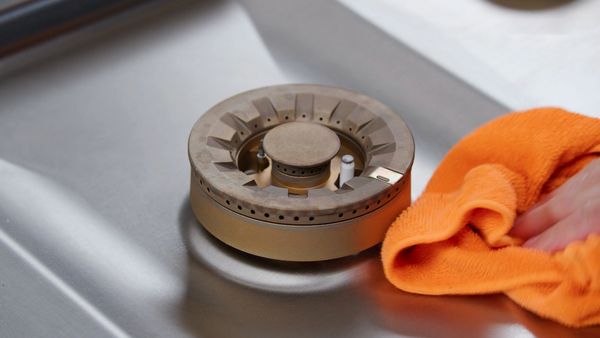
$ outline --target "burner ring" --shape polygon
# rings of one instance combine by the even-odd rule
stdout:
[[[261,256],[286,260],[320,260],[344,256],[361,251],[380,242],[389,224],[410,202],[410,172],[414,156],[414,143],[410,131],[404,122],[386,106],[367,96],[337,88],[317,85],[281,85],[257,89],[239,94],[218,104],[205,113],[192,128],[189,140],[189,156],[192,169],[191,190],[191,204],[197,218],[208,231],[223,241],[241,250]],[[324,249],[311,243],[307,238],[317,237],[335,228],[346,229],[338,231],[356,233],[329,239],[343,242],[335,252],[326,253]],[[354,177],[340,187],[338,180],[342,155],[352,155],[355,163]],[[298,249],[284,248],[283,242],[298,242]],[[301,139],[303,134],[309,135],[312,139]],[[322,144],[321,148],[310,151],[317,144]],[[300,233],[308,234],[304,240]]]

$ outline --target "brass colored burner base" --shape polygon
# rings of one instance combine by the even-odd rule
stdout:
[[[250,218],[231,211],[218,204],[207,195],[192,175],[192,183],[190,193],[190,200],[193,213],[202,226],[218,239],[240,250],[254,255],[272,259],[288,261],[318,261],[339,258],[359,253],[380,243],[389,226],[393,222],[400,212],[409,206],[411,202],[410,173],[407,173],[405,186],[395,198],[378,209],[362,216],[341,222],[318,225],[286,225],[271,223]]]
[[[414,142],[409,129],[399,116],[381,103],[365,95],[334,87],[315,85],[281,85],[256,89],[236,95],[219,103],[207,111],[194,125],[190,134],[188,150],[191,167],[191,182],[190,201],[194,214],[203,227],[226,244],[254,255],[285,261],[320,261],[356,254],[381,242],[390,224],[411,202],[410,176],[414,155]]]

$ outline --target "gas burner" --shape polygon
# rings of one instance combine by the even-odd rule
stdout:
[[[189,156],[192,170],[190,200],[194,214],[203,227],[226,244],[248,253],[273,259],[291,261],[320,261],[356,254],[381,242],[388,227],[401,211],[410,204],[410,173],[414,156],[414,141],[406,124],[386,106],[369,97],[342,89],[318,85],[281,85],[257,89],[239,94],[218,104],[205,113],[192,128],[189,140]]]

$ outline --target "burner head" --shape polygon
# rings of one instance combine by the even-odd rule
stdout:
[[[189,140],[189,156],[192,169],[190,200],[196,219],[214,236],[231,246],[252,254],[273,259],[293,261],[313,261],[331,259],[354,254],[380,243],[388,227],[401,211],[410,204],[410,173],[414,156],[414,142],[408,127],[394,112],[376,100],[360,94],[337,88],[317,85],[282,85],[257,89],[234,96],[218,104],[205,113],[192,128]]]

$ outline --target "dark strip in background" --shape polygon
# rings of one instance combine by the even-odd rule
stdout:
[[[16,5],[5,8],[0,8],[0,58],[4,57],[35,44],[47,40],[60,34],[97,20],[101,18],[145,1],[146,0],[31,0],[27,1],[18,1]]]

